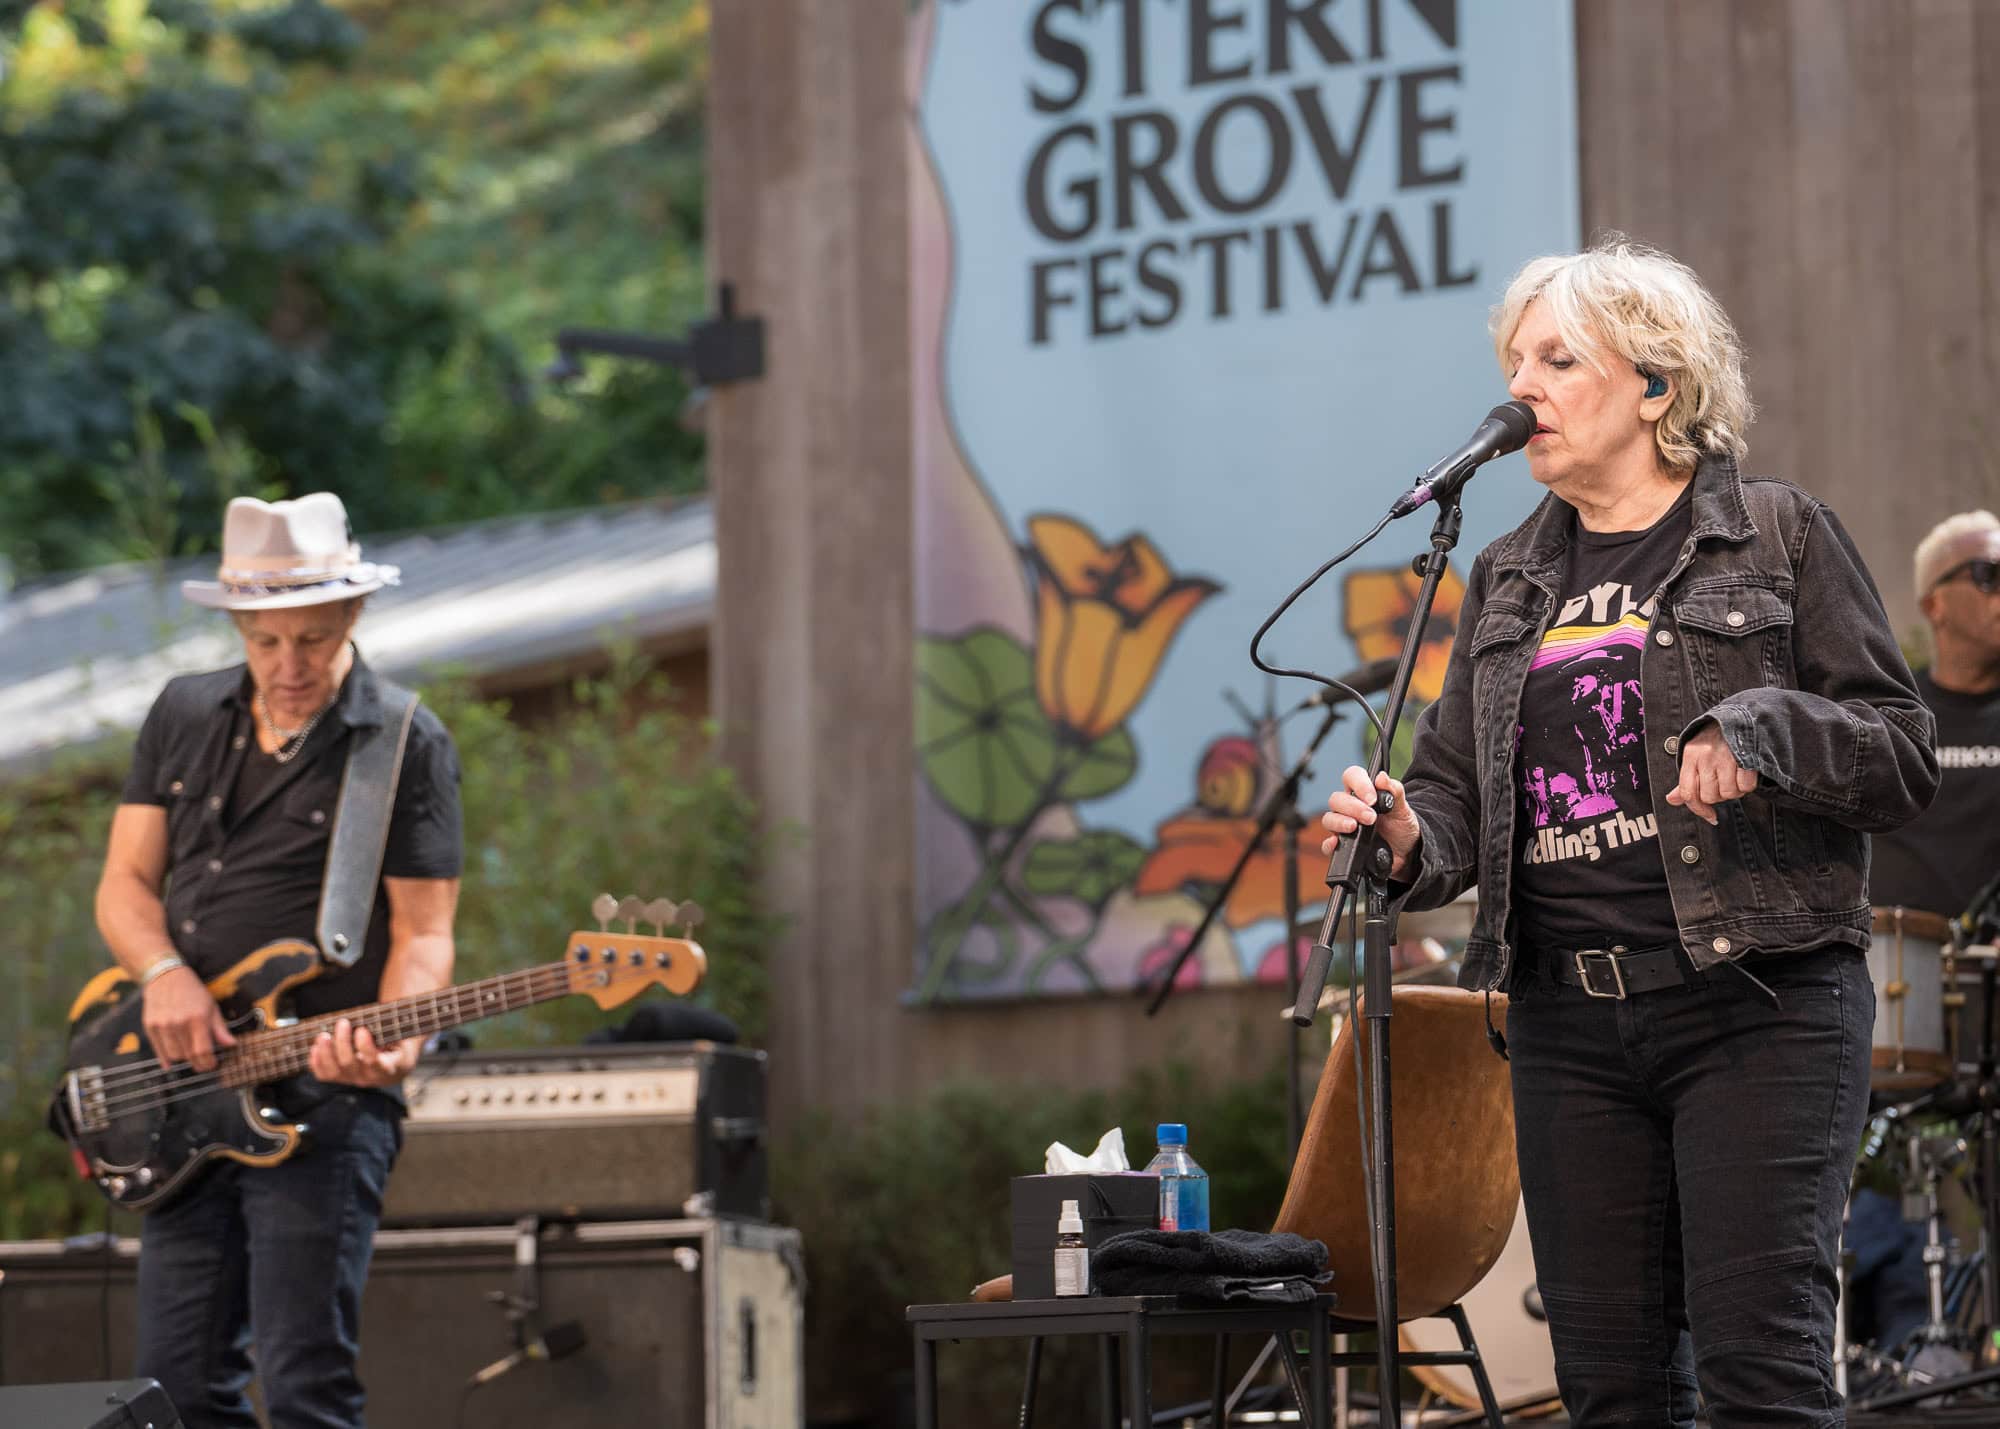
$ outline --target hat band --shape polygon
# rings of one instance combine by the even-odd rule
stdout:
[[[283,593],[346,582],[351,579],[356,568],[350,557],[339,569],[330,569],[325,565],[268,570],[222,567],[218,569],[218,585],[233,595],[259,595]]]

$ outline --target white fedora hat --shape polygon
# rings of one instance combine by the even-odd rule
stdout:
[[[360,547],[353,541],[343,503],[333,493],[321,492],[269,503],[253,498],[233,498],[226,509],[217,581],[184,581],[183,597],[197,605],[230,610],[254,610],[298,607],[351,599],[400,582],[400,568],[361,561]]]

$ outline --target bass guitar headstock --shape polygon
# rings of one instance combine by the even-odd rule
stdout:
[[[687,935],[705,919],[698,903],[661,898],[648,901],[630,895],[620,900],[607,893],[599,895],[591,907],[599,929],[571,933],[565,956],[570,992],[591,997],[601,1008],[612,1008],[657,985],[676,995],[690,994],[706,976],[706,952]],[[614,920],[624,920],[623,932],[610,927]],[[652,933],[639,933],[640,924],[651,925]],[[684,936],[667,936],[669,926]]]

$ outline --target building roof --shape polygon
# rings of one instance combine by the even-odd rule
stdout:
[[[402,583],[371,596],[358,643],[372,666],[395,678],[414,681],[448,669],[486,680],[587,655],[613,640],[654,643],[677,637],[704,638],[713,614],[716,560],[712,509],[705,498],[670,507],[648,503],[545,516],[513,517],[363,542],[368,560],[401,566]],[[30,583],[0,597],[0,770],[30,769],[65,747],[135,728],[168,677],[240,661],[242,651],[223,615],[182,601],[181,580],[213,578],[213,555],[168,564],[116,566]]]

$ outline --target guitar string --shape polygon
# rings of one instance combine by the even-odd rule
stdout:
[[[223,1070],[187,1075],[180,1071],[163,1072],[159,1079],[144,1087],[107,1097],[93,1109],[108,1118],[125,1117],[165,1107],[174,1103],[209,1094],[219,1088],[247,1090],[305,1069],[308,1064],[297,1052],[291,1052],[289,1061],[269,1057],[254,1070],[256,1074],[234,1081],[225,1080]]]
[[[363,1024],[366,1019],[358,1014],[373,1011],[391,1014],[399,1021],[405,1013],[421,1010],[435,1012],[439,1003],[448,998],[455,1002],[462,1001],[463,995],[498,990],[505,996],[509,980],[538,978],[551,973],[568,973],[568,963],[555,963],[494,976],[357,1009],[340,1009],[279,1027],[256,1030],[246,1034],[245,1045],[296,1035],[330,1026],[342,1016]],[[112,1084],[157,1072],[157,1064],[148,1063],[114,1069],[103,1073],[103,1082]],[[223,1055],[234,1056],[233,1048]]]
[[[253,1086],[300,1069],[309,1055],[311,1040],[345,1013],[336,1012],[259,1035],[257,1041],[244,1043],[248,1050],[240,1054],[234,1048],[224,1051],[226,1065],[209,1072],[186,1076],[192,1065],[183,1061],[167,1068],[124,1069],[130,1074],[113,1084],[113,1094],[101,1099],[107,1109],[114,1105],[129,1111],[132,1102],[167,1084],[186,1089],[201,1081],[203,1090],[240,1067],[250,1067],[254,1073],[239,1085]],[[506,1005],[515,991],[529,996],[523,1007],[568,990],[566,976],[553,988],[548,973],[567,973],[566,965],[535,970],[515,988],[502,988],[501,1011],[513,1010]],[[399,1041],[420,1029],[423,1011],[438,1012],[446,989],[435,995],[419,995],[434,1002],[428,1010],[412,1005],[402,1007],[395,1016],[380,1018],[383,1033],[414,1019],[408,1030],[391,1038]],[[491,991],[480,984],[465,984],[458,991]],[[475,1007],[490,1009],[490,998],[475,998]],[[454,1013],[465,1013],[465,1007],[455,1006]],[[285,1063],[297,1061],[298,1066],[287,1067]],[[257,1070],[269,1075],[253,1075]]]
[[[412,1014],[436,1013],[447,996],[453,1003],[453,1014],[463,1013],[465,994],[479,994],[474,1004],[486,1001],[486,994],[497,990],[504,1000],[513,994],[506,981],[525,978],[536,982],[551,973],[567,974],[568,965],[560,963],[471,982],[374,1006],[387,1014],[379,1019],[385,1026],[405,1021]],[[253,1049],[249,1056],[275,1049],[278,1044],[290,1040],[309,1040],[344,1016],[362,1026],[368,1019],[346,1008],[297,1022],[247,1034],[242,1046]],[[183,1061],[163,1070],[153,1063],[114,1069],[101,1075],[100,1084],[123,1090],[135,1079],[143,1080],[168,1074],[191,1065]],[[224,1049],[223,1058],[233,1060],[238,1054],[235,1049]],[[520,990],[538,993],[544,990],[524,983]]]
[[[254,1056],[285,1055],[291,1042],[307,1041],[345,1015],[358,1026],[368,1026],[371,1019],[352,1010],[340,1010],[281,1027],[248,1033],[237,1048],[221,1049],[221,1057],[226,1063]],[[421,996],[423,1004],[398,1002],[378,1005],[393,1012],[374,1018],[385,1029],[411,1022],[417,1025],[397,1034],[394,1041],[413,1034],[426,1017],[441,1011],[449,994],[454,1016],[467,1013],[465,994],[477,994],[470,999],[475,1010],[490,1003],[495,990],[475,982]],[[191,1065],[183,1060],[163,1070],[155,1062],[113,1069],[101,1074],[98,1085],[123,1092],[135,1084],[167,1075]],[[503,1004],[519,991],[539,995],[547,989],[526,983],[518,988],[497,988]]]
[[[334,1012],[266,1033],[252,1034],[257,1040],[240,1044],[250,1050],[225,1049],[226,1065],[190,1076],[191,1064],[182,1061],[170,1067],[122,1068],[110,1095],[93,1099],[107,1115],[127,1115],[209,1092],[229,1072],[245,1065],[268,1075],[253,1075],[235,1085],[248,1088],[304,1068],[312,1040],[346,1012]],[[516,989],[502,987],[501,1013],[514,1009],[506,1005],[515,990],[530,996],[524,1007],[568,992],[569,965],[560,963],[501,977],[522,980]],[[481,981],[417,996],[432,1003],[428,1010],[405,1000],[382,1006],[402,1008],[396,1016],[380,1018],[384,1032],[402,1023],[409,1013],[419,1017],[409,1031],[390,1038],[398,1041],[417,1032],[423,1011],[437,1012],[444,996],[469,992],[492,990]],[[473,1005],[488,1008],[477,1016],[495,1015],[484,998],[476,998]],[[146,1099],[170,1086],[168,1094],[150,1103]],[[296,1060],[299,1064],[288,1068],[285,1063]],[[455,1014],[466,1011],[454,1005]]]

